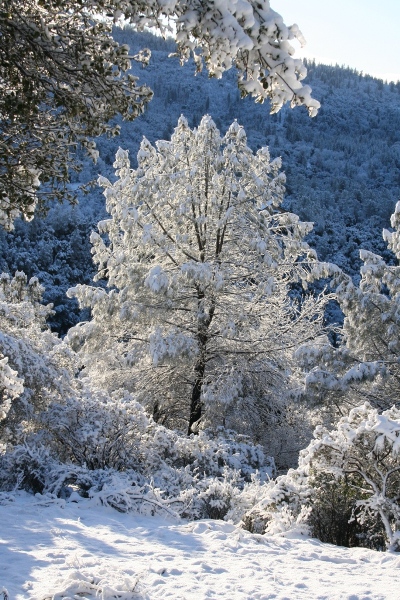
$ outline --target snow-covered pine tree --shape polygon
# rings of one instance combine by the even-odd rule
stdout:
[[[339,345],[335,347],[328,343],[322,343],[319,347],[312,344],[300,348],[298,355],[307,371],[306,382],[309,391],[317,394],[331,407],[337,406],[340,412],[344,404],[354,406],[367,401],[373,406],[382,410],[387,409],[394,405],[399,406],[400,386],[400,266],[387,264],[383,258],[369,251],[361,250],[360,256],[364,264],[361,268],[361,278],[358,285],[336,265],[321,262],[313,268],[317,276],[331,277],[337,300],[345,317]],[[383,236],[390,250],[400,259],[400,201],[391,218],[392,232],[384,229]]]
[[[286,531],[298,525],[308,528],[310,534],[325,542],[348,546],[362,546],[399,551],[400,530],[400,505],[399,501],[400,467],[399,451],[400,441],[400,411],[394,407],[380,413],[367,402],[350,410],[348,415],[341,418],[333,428],[317,427],[314,433],[314,439],[300,452],[297,467],[269,482],[258,494],[257,503],[252,506],[242,520],[252,531],[269,532]]]
[[[93,319],[70,330],[69,338],[75,349],[80,347],[84,366],[98,383],[109,389],[124,387],[133,392],[159,422],[193,432],[201,424],[223,425],[251,434],[258,440],[278,418],[284,419],[284,399],[289,387],[293,352],[299,344],[315,337],[321,328],[323,300],[306,298],[300,304],[289,294],[290,286],[307,278],[310,266],[316,262],[315,254],[303,240],[312,225],[298,221],[298,217],[281,209],[285,177],[279,171],[280,159],[272,160],[266,147],[254,154],[247,146],[244,129],[234,122],[222,139],[211,117],[205,116],[197,129],[191,130],[185,118],[181,117],[170,141],[159,141],[154,148],[145,138],[140,147],[137,170],[131,170],[127,152],[119,150],[114,164],[118,179],[113,185],[102,177],[110,219],[99,223],[100,234],[92,233],[93,255],[98,267],[97,280],[108,279],[108,290],[80,285],[68,291],[83,305],[91,307]]]

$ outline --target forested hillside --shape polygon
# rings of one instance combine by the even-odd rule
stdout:
[[[178,57],[168,57],[174,50],[174,42],[144,33],[115,29],[116,38],[122,43],[128,43],[134,53],[148,46],[153,53],[149,65],[135,70],[140,82],[148,84],[154,91],[154,97],[144,114],[131,123],[118,121],[122,131],[117,138],[98,138],[97,144],[100,155],[96,165],[88,159],[82,172],[74,176],[73,188],[97,179],[98,175],[112,177],[114,157],[119,145],[129,151],[133,166],[143,135],[153,142],[158,139],[169,139],[180,115],[185,115],[191,127],[197,126],[203,114],[210,113],[220,131],[224,133],[234,119],[244,126],[250,147],[254,150],[268,144],[272,157],[281,156],[287,179],[284,206],[299,215],[302,220],[315,222],[308,242],[316,249],[320,259],[336,263],[352,276],[357,277],[360,265],[359,252],[360,247],[378,252],[390,260],[390,255],[382,239],[381,228],[386,227],[400,192],[400,84],[386,83],[344,67],[331,67],[308,63],[308,79],[323,107],[314,119],[309,118],[304,108],[293,110],[286,106],[277,114],[269,115],[269,103],[256,104],[250,98],[240,99],[234,73],[229,71],[219,80],[208,78],[206,71],[193,76],[195,70],[193,62],[180,67]],[[46,289],[45,301],[54,303],[55,313],[50,321],[55,330],[63,333],[80,318],[77,306],[66,298],[65,291],[77,282],[89,283],[94,272],[90,254],[89,234],[104,214],[104,200],[101,190],[96,184],[87,195],[80,194],[80,205],[74,208],[55,206],[45,219],[37,217],[30,223],[17,220],[14,232],[0,231],[0,270],[12,273],[21,269],[29,276],[37,276]]]

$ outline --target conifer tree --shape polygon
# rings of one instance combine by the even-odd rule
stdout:
[[[205,115],[197,129],[191,130],[185,118],[181,117],[170,141],[158,141],[154,147],[144,138],[138,154],[138,169],[131,170],[127,152],[119,149],[114,166],[118,179],[113,185],[103,177],[99,181],[104,187],[110,219],[99,223],[99,233],[92,234],[94,260],[98,267],[97,280],[107,279],[108,289],[79,285],[69,291],[83,306],[91,306],[93,319],[70,330],[69,339],[76,349],[81,346],[83,364],[94,379],[110,389],[124,387],[133,392],[158,421],[193,432],[202,424],[224,425],[258,436],[284,411],[284,399],[290,385],[293,352],[300,343],[314,338],[321,327],[323,301],[306,298],[300,304],[289,292],[293,283],[305,281],[317,257],[303,240],[312,225],[298,221],[298,217],[281,209],[285,178],[279,171],[280,159],[271,161],[267,147],[254,154],[247,145],[244,129],[235,121],[222,139],[211,117]]]
[[[363,262],[360,273],[360,282],[356,283],[337,266],[327,263],[320,263],[313,268],[316,277],[330,277],[339,304],[345,318],[338,344],[334,346],[327,341],[300,348],[298,354],[306,371],[306,385],[309,391],[324,399],[327,405],[336,406],[340,411],[344,404],[355,406],[367,401],[374,407],[383,410],[395,405],[399,407],[400,387],[400,267],[396,264],[387,264],[383,258],[369,251],[361,250],[360,255]],[[400,203],[397,203],[395,211],[391,218],[392,231],[384,230],[382,235],[398,261],[400,257]]]

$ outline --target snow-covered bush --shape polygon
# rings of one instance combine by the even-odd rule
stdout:
[[[54,478],[54,473],[59,472],[61,465],[51,456],[48,448],[40,444],[22,443],[9,448],[0,455],[0,491],[9,491],[13,489],[22,489],[34,493],[42,493],[46,488],[47,482]]]
[[[355,503],[354,515],[362,525],[367,525],[369,517],[380,520],[384,528],[388,548],[400,550],[400,500],[399,496],[400,482],[400,411],[394,407],[381,413],[367,403],[351,410],[348,416],[341,418],[336,429],[330,432],[323,428],[317,428],[315,438],[301,454],[300,464],[309,470],[311,476],[321,473],[328,473],[341,482],[345,481],[354,494]]]
[[[250,479],[252,472],[267,470],[269,474],[273,468],[273,460],[265,456],[262,446],[252,444],[249,439],[224,428],[202,431],[197,435],[186,436],[158,424],[147,415],[143,406],[135,401],[132,395],[123,390],[118,390],[110,394],[87,385],[83,380],[80,392],[74,397],[70,397],[61,403],[53,402],[40,417],[42,426],[47,431],[46,438],[42,433],[41,438],[62,461],[86,466],[89,470],[102,469],[128,470],[133,468],[149,477],[163,469],[189,469],[204,476],[221,476],[224,468],[239,472],[243,478]]]
[[[142,407],[136,403],[129,394],[122,392],[109,395],[99,390],[94,390],[85,386],[76,396],[70,397],[61,402],[53,402],[41,416],[41,423],[48,433],[47,444],[52,448],[54,455],[64,462],[71,462],[81,466],[85,465],[89,470],[104,469],[126,470],[139,468],[145,460],[146,449],[144,439],[150,426],[149,421]]]
[[[317,427],[313,441],[300,453],[299,467],[278,478],[265,487],[260,502],[244,516],[243,522],[254,530],[261,527],[263,531],[270,531],[275,528],[276,520],[282,522],[282,512],[290,510],[296,520],[303,514],[311,533],[326,541],[348,545],[361,545],[379,548],[385,545],[389,549],[398,551],[400,547],[400,411],[394,407],[381,413],[367,403],[351,410],[348,415],[341,418],[334,430],[330,431],[321,426]]]
[[[62,497],[74,492],[120,510],[144,510],[151,513],[166,512],[192,518],[221,518],[234,508],[241,491],[252,478],[272,476],[274,469],[273,461],[264,455],[262,448],[254,445],[245,437],[223,429],[212,432],[201,431],[198,435],[185,436],[159,425],[146,415],[144,408],[125,392],[116,392],[110,395],[86,387],[79,396],[67,398],[64,403],[54,402],[38,416],[41,430],[30,435],[26,442],[10,446],[0,459],[0,487],[5,490],[16,488]]]
[[[253,444],[245,437],[221,428],[187,437],[156,423],[130,393],[119,389],[109,394],[99,389],[86,377],[76,377],[77,363],[72,350],[46,329],[45,320],[51,309],[40,304],[42,290],[35,279],[28,282],[24,273],[17,273],[13,279],[4,274],[1,278],[0,316],[3,327],[0,336],[1,348],[8,350],[8,355],[0,360],[2,399],[2,442],[0,461],[0,487],[4,490],[22,488],[32,492],[64,497],[75,492],[121,510],[144,510],[152,512],[167,512],[195,518],[205,516],[224,516],[231,507],[230,500],[256,471],[273,473],[273,462],[265,456],[261,447]],[[8,363],[9,358],[24,378],[24,386],[17,372]]]
[[[144,475],[146,464],[143,471],[130,469],[121,472],[114,469],[88,469],[86,465],[81,466],[73,463],[60,462],[51,455],[48,448],[30,443],[15,447],[0,457],[0,490],[21,489],[42,494],[51,498],[67,498],[74,494],[77,500],[81,495],[97,503],[112,507],[122,512],[137,511],[148,514],[167,514],[191,519],[206,518],[225,518],[240,520],[244,508],[252,504],[242,500],[241,495],[245,483],[239,472],[224,467],[220,476],[208,475],[190,467],[180,468],[164,465],[150,475]]]
[[[0,389],[8,389],[7,393],[13,396],[12,404],[5,398],[6,408],[0,426],[0,436],[3,441],[14,442],[37,427],[36,421],[39,415],[51,402],[63,399],[71,395],[75,384],[74,375],[77,365],[70,347],[51,333],[46,324],[46,319],[51,313],[51,305],[44,306],[41,302],[43,288],[35,277],[28,281],[25,273],[16,271],[14,278],[4,273],[0,275],[0,351],[2,358]]]
[[[10,368],[8,364],[8,358],[3,356],[0,352],[0,421],[5,419],[11,407],[11,401],[21,395],[23,391],[23,381],[17,377],[17,372]]]
[[[321,541],[347,547],[360,546],[381,550],[386,548],[384,528],[381,521],[374,515],[360,519],[356,509],[358,500],[362,495],[359,490],[354,488],[351,481],[345,476],[338,478],[328,472],[320,471],[310,477],[309,484],[313,491],[312,500],[312,505],[307,521],[310,533]]]
[[[254,533],[279,533],[300,527],[303,531],[307,530],[305,523],[312,495],[307,476],[303,468],[289,469],[288,473],[268,482],[259,489],[259,494],[250,501],[241,517],[242,527]]]

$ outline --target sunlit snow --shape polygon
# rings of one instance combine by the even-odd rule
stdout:
[[[174,522],[157,517],[146,517],[134,513],[122,514],[112,509],[94,505],[88,500],[71,501],[51,500],[20,493],[16,496],[1,493],[0,502],[1,527],[0,550],[0,590],[7,590],[9,600],[111,599],[234,600],[313,600],[394,600],[398,598],[397,574],[400,568],[400,556],[358,548],[350,549],[324,544],[316,540],[291,537],[254,535],[223,521]],[[74,493],[71,498],[78,499]]]

